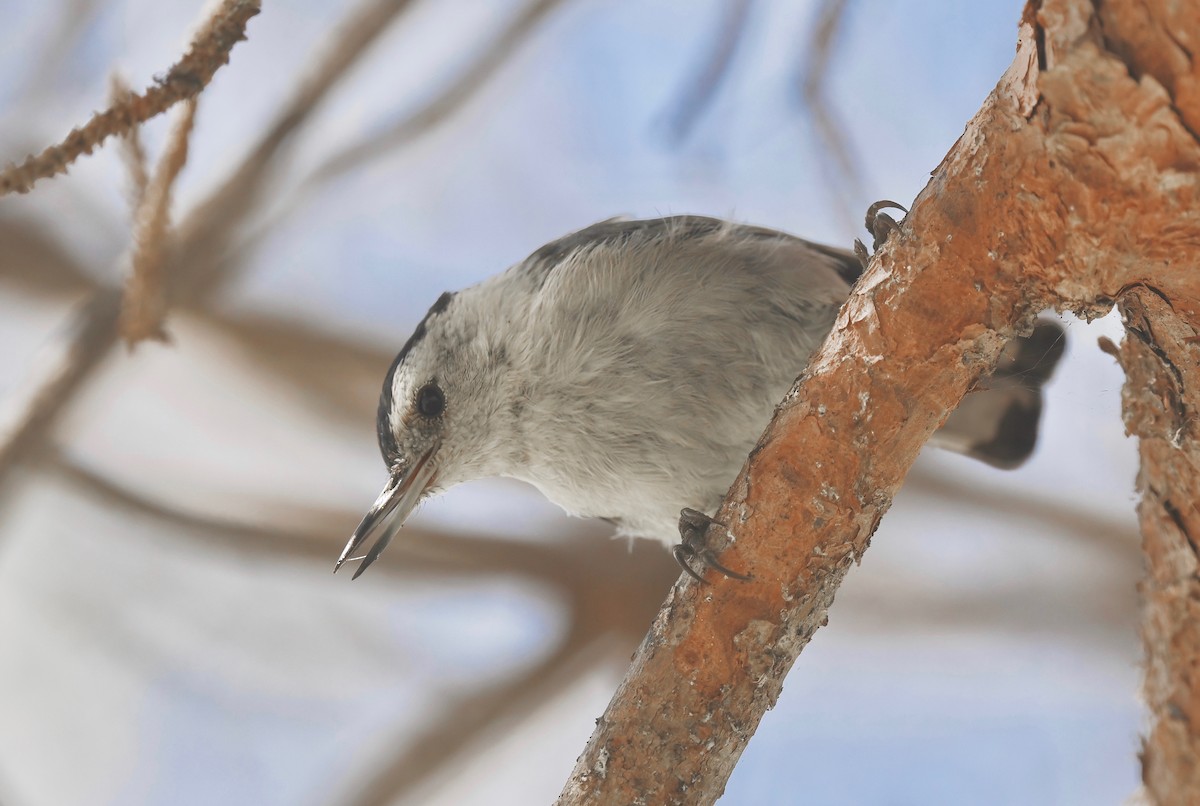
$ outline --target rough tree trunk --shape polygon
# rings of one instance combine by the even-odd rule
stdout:
[[[1200,576],[1198,572],[1200,553],[1200,453],[1197,449],[1197,404],[1200,400],[1200,345],[1197,341],[1193,303],[1173,302],[1176,307],[1184,306],[1182,317],[1172,307],[1172,299],[1160,297],[1148,288],[1132,292],[1120,303],[1128,334],[1119,357],[1128,377],[1124,391],[1125,419],[1129,433],[1138,436],[1141,464],[1138,483],[1142,496],[1139,510],[1147,572],[1141,587],[1144,613],[1142,631],[1145,653],[1145,698],[1153,721],[1142,752],[1144,787],[1159,804],[1200,804]]]
[[[839,582],[862,552],[922,445],[980,375],[989,371],[1006,339],[1028,326],[1036,311],[1049,307],[1097,316],[1119,301],[1132,333],[1119,354],[1129,376],[1125,399],[1127,428],[1141,438],[1141,514],[1149,569],[1145,585],[1146,690],[1152,726],[1143,755],[1146,791],[1159,804],[1200,803],[1200,700],[1197,696],[1200,599],[1196,541],[1200,538],[1196,403],[1200,389],[1200,173],[1200,4],[1189,0],[1047,0],[1026,5],[1016,59],[855,289],[831,334],[769,426],[718,514],[737,538],[721,562],[754,575],[750,583],[717,579],[702,588],[682,579],[668,598],[560,796],[560,804],[708,803],[716,799],[765,710],[775,705],[785,675],[825,616]]]

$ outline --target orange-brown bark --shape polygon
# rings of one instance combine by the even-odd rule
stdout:
[[[763,713],[775,704],[787,671],[826,615],[839,582],[864,549],[922,445],[981,374],[988,372],[1004,342],[1046,307],[1099,315],[1119,300],[1164,299],[1151,316],[1168,318],[1175,343],[1193,345],[1200,305],[1200,152],[1193,43],[1200,43],[1200,4],[1107,0],[1100,15],[1088,0],[1048,0],[1026,6],[1016,59],[856,287],[831,334],[775,416],[718,514],[737,540],[720,562],[753,575],[751,583],[720,579],[700,588],[683,577],[666,602],[560,797],[560,803],[706,803],[716,799]],[[1158,530],[1171,566],[1154,571],[1148,587],[1147,640],[1171,644],[1160,651],[1164,683],[1148,681],[1155,725],[1144,756],[1148,789],[1162,803],[1200,802],[1200,793],[1180,799],[1181,786],[1195,786],[1195,629],[1184,625],[1196,585],[1185,535],[1200,535],[1200,513],[1177,502],[1178,520],[1157,504],[1145,503]],[[1149,454],[1161,437],[1143,443],[1143,458],[1172,468],[1161,483],[1195,501],[1195,419],[1186,400],[1169,457]],[[1131,431],[1141,432],[1138,391],[1130,394]],[[1147,362],[1155,350],[1129,347],[1128,361]],[[1152,593],[1159,582],[1172,590],[1161,608]],[[1192,394],[1188,379],[1178,380],[1180,396]],[[1159,674],[1154,647],[1150,649],[1151,675]],[[1143,470],[1147,488],[1158,476]]]
[[[1127,375],[1124,397],[1125,419],[1129,432],[1138,437],[1141,462],[1138,485],[1142,493],[1139,511],[1147,569],[1140,587],[1144,613],[1142,630],[1146,656],[1144,694],[1152,719],[1142,754],[1144,786],[1158,804],[1190,804],[1200,802],[1200,623],[1200,459],[1196,440],[1197,404],[1200,400],[1200,345],[1193,325],[1194,311],[1181,318],[1169,302],[1149,290],[1137,290],[1121,301],[1129,335],[1119,354]]]

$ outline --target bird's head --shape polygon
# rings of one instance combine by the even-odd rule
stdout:
[[[503,461],[501,429],[503,425],[500,385],[504,382],[507,358],[505,349],[491,338],[481,322],[455,293],[446,292],[433,305],[395,359],[384,380],[377,416],[379,446],[389,473],[389,481],[355,531],[335,565],[335,571],[372,537],[376,538],[354,574],[356,579],[382,552],[420,501],[427,495],[467,480],[496,474]]]

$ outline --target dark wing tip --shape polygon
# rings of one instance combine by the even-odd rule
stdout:
[[[1032,454],[1038,441],[1043,399],[1041,387],[1048,381],[1065,351],[1066,341],[1064,328],[1057,321],[1039,320],[1029,334],[1013,339],[1005,350],[985,389],[968,396],[961,408],[968,410],[973,406],[985,412],[984,399],[991,398],[986,406],[993,410],[991,428],[979,429],[988,432],[988,437],[970,445],[966,452],[969,456],[1001,469],[1013,469],[1024,463]]]
[[[1032,454],[1038,440],[1042,401],[1040,391],[1033,390],[1009,389],[1012,398],[996,424],[994,432],[989,439],[972,444],[966,452],[969,456],[997,468],[1007,470],[1014,469],[1024,463]]]

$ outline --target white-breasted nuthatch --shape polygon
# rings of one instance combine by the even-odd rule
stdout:
[[[335,571],[371,537],[377,538],[353,576],[357,577],[377,558],[422,498],[468,480],[501,475],[529,482],[569,514],[612,520],[620,534],[658,539],[669,546],[704,529],[779,403],[828,331],[862,268],[854,253],[819,245],[777,231],[695,216],[604,221],[546,245],[507,271],[459,292],[442,294],[400,351],[385,378],[378,413],[378,440],[391,479],[341,553]],[[1043,384],[1062,352],[1062,328],[1041,322],[1030,335],[1013,341],[985,389],[970,394],[932,441],[999,467],[1014,467],[1028,457],[1036,440]],[[732,576],[685,541],[679,560],[693,554]]]

